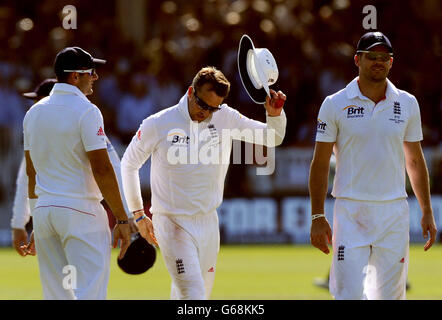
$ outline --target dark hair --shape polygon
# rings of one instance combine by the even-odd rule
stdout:
[[[72,73],[70,72],[61,72],[57,74],[56,75],[57,81],[60,83],[67,83],[69,76]]]
[[[195,76],[192,82],[192,86],[196,92],[205,84],[210,84],[214,92],[219,96],[225,98],[228,96],[230,89],[230,83],[225,76],[221,71],[212,66],[208,66],[201,69]]]

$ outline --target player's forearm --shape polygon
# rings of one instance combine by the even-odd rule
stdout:
[[[118,155],[114,149],[110,150],[112,151],[108,151],[110,160],[115,172],[118,184],[119,189],[123,204],[124,209],[126,213],[129,218],[133,218],[133,214],[132,213],[129,209],[127,205],[124,192],[122,183],[121,170],[121,164]]]
[[[287,119],[283,110],[280,116],[272,117],[267,114],[267,122],[265,123],[259,121],[248,119],[243,119],[238,123],[238,127],[231,132],[233,139],[268,147],[276,147],[282,143],[285,135]]]
[[[313,160],[311,164],[309,178],[309,190],[311,205],[311,210],[312,214],[324,213],[324,204],[327,194],[328,186],[329,164],[319,163]]]
[[[411,161],[407,162],[407,171],[413,191],[416,197],[417,198],[423,214],[432,214],[431,201],[428,170],[424,158]]]
[[[33,199],[34,199],[38,198],[36,194],[35,195],[36,176],[36,172],[31,161],[29,151],[25,151],[25,154],[27,158],[26,169],[26,174],[28,177],[28,198]]]
[[[34,199],[38,198],[36,194],[35,193],[35,184],[36,186],[35,173],[34,175],[28,176],[28,196],[30,199]]]
[[[267,123],[267,132],[270,128],[270,130],[274,130],[275,136],[274,146],[273,143],[269,143],[269,139],[265,140],[267,141],[267,146],[271,147],[281,145],[285,136],[287,122],[287,118],[283,109],[281,113],[278,117],[274,117],[267,115],[266,119]]]
[[[28,199],[28,181],[27,176],[25,170],[25,163],[26,162],[22,161],[17,178],[16,183],[16,190],[12,209],[11,228],[20,229],[24,229],[24,227],[30,219],[30,211]]]
[[[132,212],[143,208],[143,204],[141,190],[139,175],[139,170],[132,166],[130,166],[128,162],[126,162],[124,156],[121,165],[121,169],[122,183],[124,192],[129,210]]]
[[[134,138],[126,150],[121,161],[121,172],[122,184],[127,205],[130,211],[133,212],[144,208],[143,204],[139,174],[139,170],[149,157],[150,153],[143,150],[137,141]]]
[[[110,165],[100,170],[93,170],[94,177],[97,184],[105,200],[111,209],[114,216],[119,220],[127,220],[128,218],[126,214],[122,203],[122,199],[119,190],[116,176],[115,175],[113,167],[109,164]]]

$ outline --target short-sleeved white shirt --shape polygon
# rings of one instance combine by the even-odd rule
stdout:
[[[415,142],[423,139],[419,106],[415,97],[407,92],[397,89],[387,78],[387,87],[385,99],[376,104],[360,92],[357,77],[342,90],[326,98],[321,106],[318,117],[316,141],[321,142],[335,142],[334,151],[337,160],[332,195],[337,198],[344,198],[367,201],[388,201],[407,197],[405,186],[405,162],[403,146],[404,141]]]
[[[65,83],[56,83],[49,96],[41,100],[30,108],[24,119],[24,150],[29,150],[32,161],[36,171],[36,187],[35,191],[38,197],[37,206],[48,205],[59,205],[72,206],[80,210],[82,201],[86,200],[101,201],[103,197],[94,178],[89,160],[86,152],[94,150],[107,148],[102,115],[99,109],[87,99],[85,95],[76,87]]]

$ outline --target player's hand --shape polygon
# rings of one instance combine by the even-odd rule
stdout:
[[[34,231],[31,232],[30,238],[28,243],[20,246],[20,250],[24,253],[23,256],[30,255],[35,256],[36,254],[35,244],[34,237]]]
[[[150,244],[156,247],[158,247],[159,246],[156,238],[154,232],[153,224],[150,218],[146,216],[145,218],[138,221],[137,224],[138,230],[141,236]],[[135,218],[138,218],[145,214],[144,213],[143,211],[142,214],[135,214]]]
[[[129,225],[131,234],[137,233],[138,231],[137,225],[136,224],[134,218],[129,218]]]
[[[13,228],[12,231],[12,241],[13,247],[17,252],[18,254],[22,256],[26,256],[25,250],[21,249],[23,245],[27,244],[28,240],[28,236],[26,230],[24,229],[19,229]]]
[[[432,213],[428,213],[430,214],[424,214],[422,217],[421,221],[421,225],[423,233],[423,237],[426,239],[428,238],[428,234],[430,234],[430,238],[427,241],[424,246],[424,250],[426,251],[431,248],[431,247],[435,241],[437,236],[437,228],[435,222],[434,217]]]
[[[118,259],[122,259],[124,256],[131,242],[131,235],[130,228],[129,224],[116,224],[113,233],[113,248],[117,247],[119,240],[120,242],[120,250],[119,254]]]
[[[271,97],[267,96],[266,98],[265,107],[269,116],[278,116],[281,114],[284,104],[286,100],[286,95],[281,91],[275,92],[274,90],[270,89],[270,91]]]
[[[328,244],[332,245],[332,232],[329,223],[325,217],[321,217],[316,219],[312,221],[310,236],[310,240],[312,245],[320,250],[326,254],[330,252]]]

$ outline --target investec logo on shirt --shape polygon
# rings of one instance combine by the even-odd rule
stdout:
[[[341,110],[347,110],[347,118],[355,118],[364,117],[364,110],[366,110],[362,107],[359,107],[355,105],[350,105],[346,107]]]

